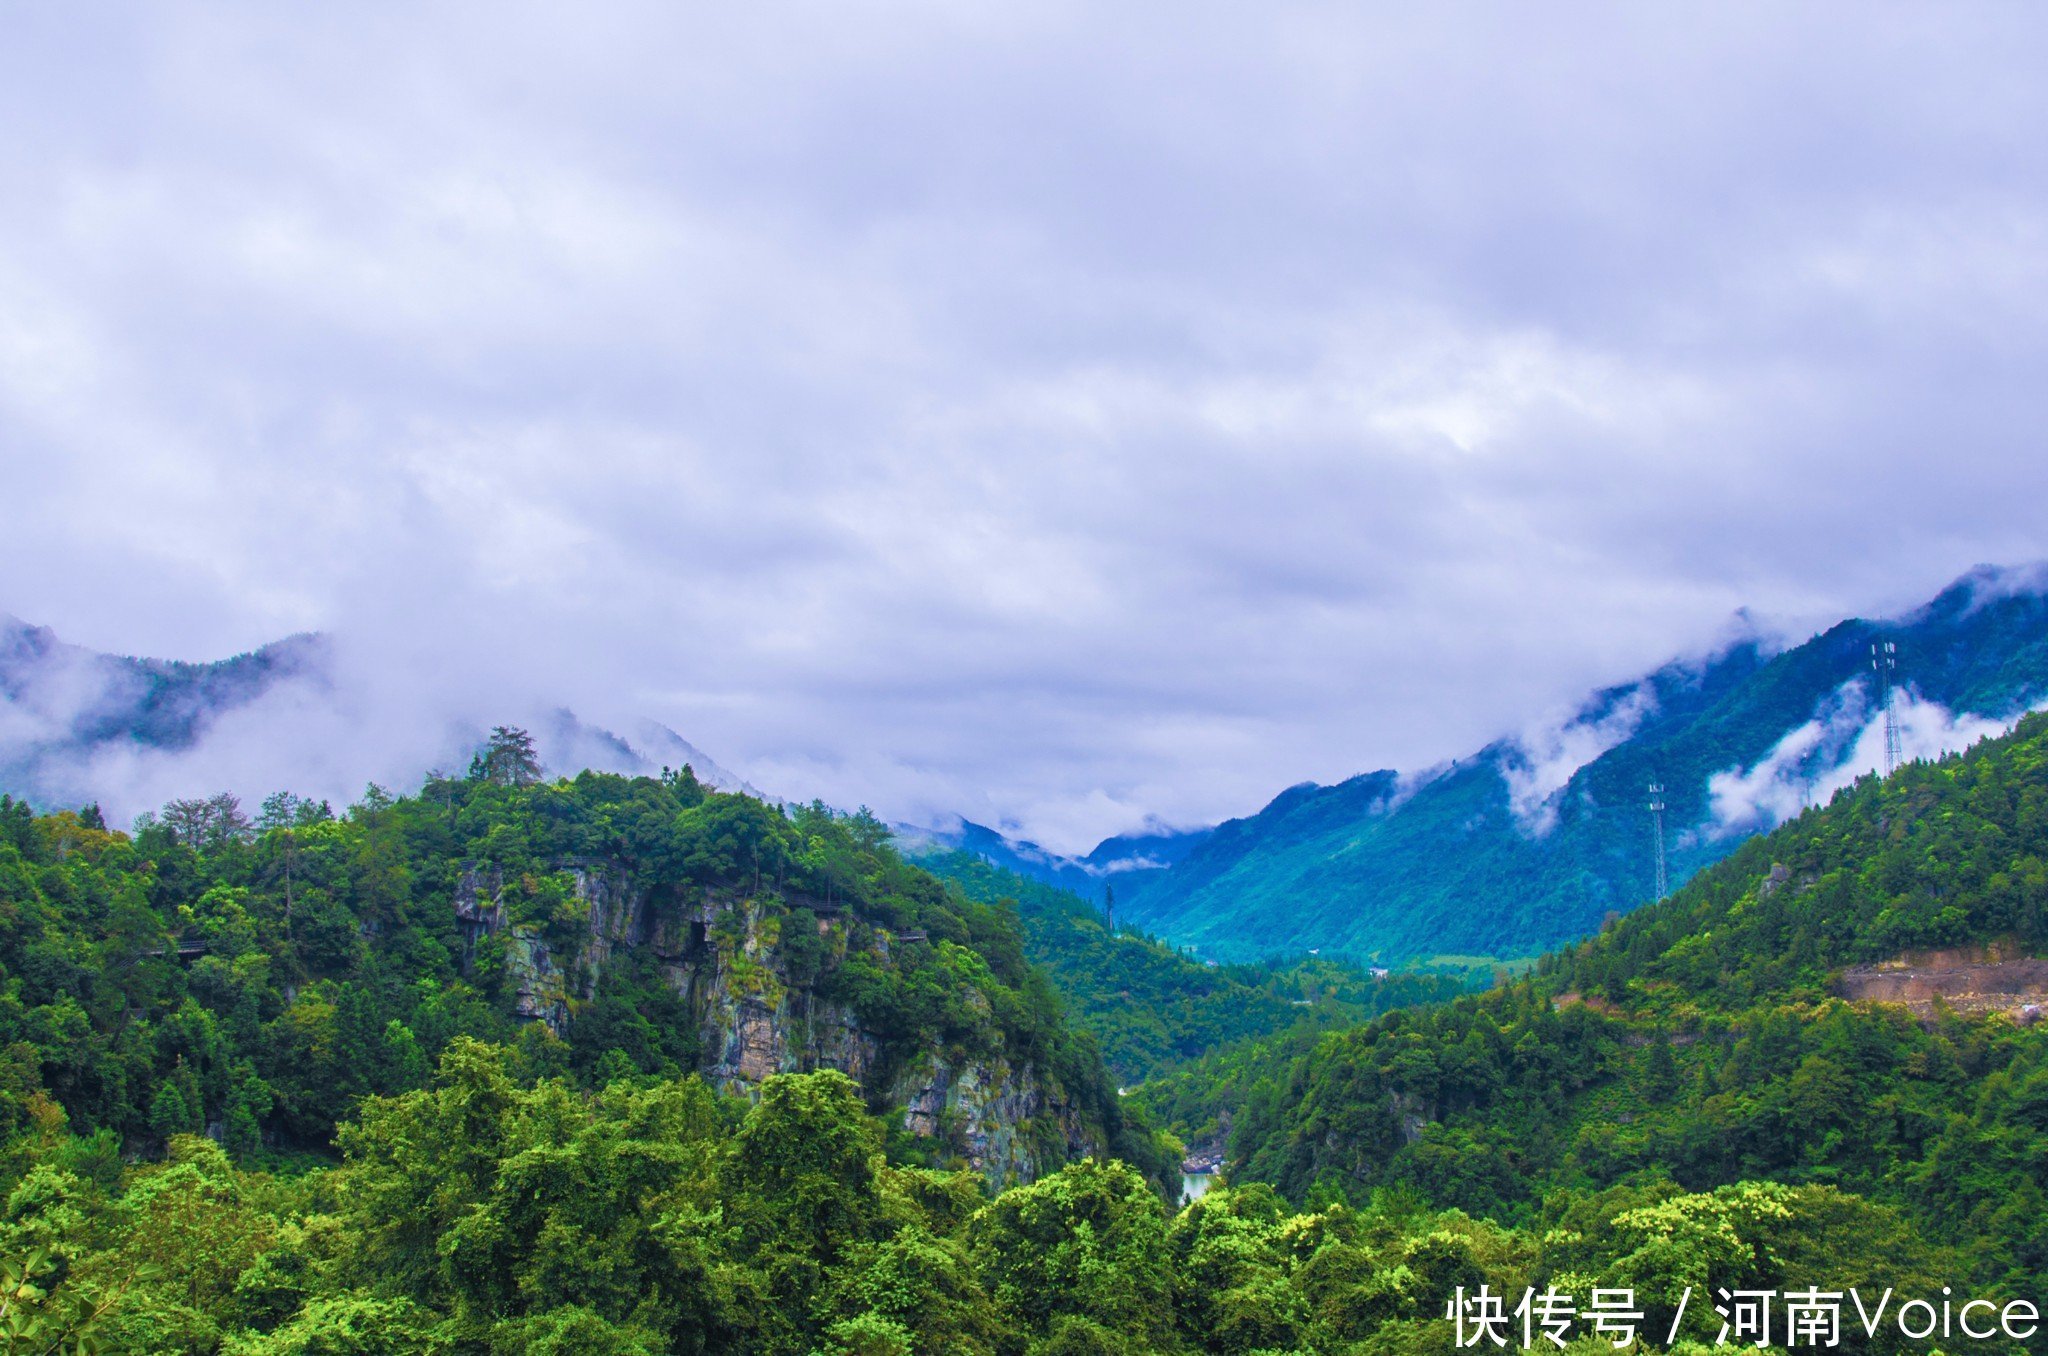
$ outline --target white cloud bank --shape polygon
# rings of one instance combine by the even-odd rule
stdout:
[[[2048,474],[2038,374],[2048,357],[2047,11],[1880,3],[1563,11],[1434,6],[680,6],[629,1],[576,9],[517,4],[321,8],[165,3],[104,20],[77,6],[17,6],[0,54],[0,540],[0,608],[100,650],[211,659],[302,629],[345,637],[374,686],[444,695],[485,722],[560,703],[610,725],[652,716],[774,789],[917,820],[959,812],[1068,852],[1143,822],[1200,823],[1256,809],[1280,786],[1451,758],[1543,710],[1702,646],[1738,605],[1799,623],[1917,602],[1972,562],[2037,558]],[[424,729],[376,719],[321,732],[373,766],[418,760]],[[339,757],[250,717],[243,745],[262,774]],[[137,764],[138,798],[178,779]]]
[[[1658,708],[1654,686],[1646,681],[1616,698],[1604,712],[1545,723],[1517,738],[1504,755],[1500,770],[1507,787],[1511,812],[1524,832],[1539,838],[1556,827],[1560,807],[1558,796],[1576,772],[1631,737]]]
[[[46,807],[98,804],[115,824],[202,789],[233,791],[249,803],[277,789],[348,805],[373,781],[392,789],[410,789],[430,770],[460,774],[492,723],[518,724],[532,731],[544,768],[564,774],[587,768],[638,773],[690,765],[702,780],[730,789],[756,789],[674,732],[648,720],[629,721],[607,732],[557,707],[521,704],[509,689],[479,707],[474,683],[425,681],[421,675],[370,662],[344,641],[299,636],[271,650],[269,672],[228,683],[215,674],[213,696],[159,680],[134,664],[66,646],[18,645],[23,633],[0,620],[0,782]],[[159,726],[143,738],[128,737],[138,720]],[[184,742],[175,737],[182,727],[197,729],[197,738]],[[197,710],[191,727],[171,713]]]
[[[1858,778],[1883,770],[1884,720],[1861,677],[1838,689],[1813,718],[1790,731],[1753,768],[1728,768],[1709,777],[1710,833],[1720,836],[1752,833],[1785,822],[1809,807],[1823,804]],[[1905,687],[1894,693],[1894,713],[1905,761],[1933,760],[2011,730],[2012,723],[1966,713],[1956,714]]]

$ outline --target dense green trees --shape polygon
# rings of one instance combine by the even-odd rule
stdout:
[[[1106,1061],[1122,1083],[1132,1085],[1161,1075],[1186,1061],[1235,1043],[1354,1024],[1394,1008],[1444,1001],[1492,979],[1492,968],[1376,975],[1348,962],[1305,957],[1265,964],[1208,965],[1130,928],[1116,929],[1086,901],[1064,890],[1025,878],[963,850],[921,856],[918,863],[957,886],[971,899],[1015,907],[1032,960],[1050,976],[1078,1024],[1098,1038]]]
[[[1681,1327],[1692,1340],[1711,1341],[1717,1328],[1703,1286],[1889,1285],[1902,1294],[1936,1294],[1950,1263],[1896,1212],[1825,1185],[1745,1184],[1694,1194],[1668,1181],[1552,1194],[1530,1228],[1505,1227],[1391,1191],[1363,1205],[1296,1212],[1267,1186],[1222,1187],[1174,1214],[1127,1164],[1090,1159],[991,1198],[975,1176],[888,1163],[882,1131],[850,1081],[833,1072],[771,1078],[755,1103],[718,1096],[696,1078],[629,1077],[589,1090],[559,1076],[534,1078],[519,1052],[462,1038],[450,1043],[427,1087],[368,1101],[343,1131],[341,1164],[283,1177],[240,1167],[207,1139],[178,1136],[164,1162],[124,1166],[50,1118],[10,1146],[10,1187],[0,1208],[0,1254],[43,1278],[25,1307],[44,1331],[86,1326],[107,1351],[283,1356],[416,1352],[573,1354],[748,1353],[752,1356],[1049,1356],[1058,1353],[1350,1356],[1442,1352],[1450,1336],[1443,1310],[1460,1289],[1516,1296],[1537,1285],[1588,1296],[1594,1284],[1629,1287],[1658,1346],[1688,1285],[1699,1305]]]
[[[880,1046],[868,1091],[878,1111],[891,1076],[919,1058],[1001,1060],[1042,1080],[1093,1127],[1092,1134],[1166,1176],[1165,1153],[1127,1122],[1090,1039],[1068,1027],[1046,979],[1028,964],[1014,912],[969,900],[896,854],[872,815],[839,815],[819,805],[786,810],[703,788],[687,770],[659,779],[593,774],[541,783],[524,732],[498,729],[465,779],[431,779],[417,795],[395,798],[375,788],[345,813],[280,792],[251,824],[229,796],[175,805],[124,836],[73,813],[42,815],[0,797],[0,1133],[21,1124],[33,1095],[54,1099],[81,1133],[107,1129],[132,1150],[153,1150],[180,1134],[209,1133],[236,1152],[329,1153],[335,1128],[363,1098],[421,1087],[438,1056],[461,1036],[515,1047],[535,1075],[563,1071],[586,1085],[633,1073],[681,1076],[704,1062],[699,1023],[647,945],[613,945],[586,990],[540,973],[572,975],[593,943],[591,880],[614,883],[653,910],[653,924],[687,940],[683,911],[715,906],[706,944],[752,993],[786,981],[853,1010]],[[521,1019],[547,1006],[554,1033]]]
[[[88,1336],[107,1352],[288,1356],[391,1352],[1050,1356],[1055,1353],[1402,1356],[1448,1350],[1454,1298],[1625,1290],[1647,1349],[1715,1342],[1717,1288],[2039,1297],[2048,1278],[2048,1029],[2015,1016],[1867,1004],[1842,997],[1842,968],[1922,945],[1988,944],[2013,957],[2047,945],[2048,717],[1971,754],[1863,784],[1588,942],[1483,995],[1389,1012],[1344,1031],[1299,1024],[1180,1066],[1138,1096],[1183,1132],[1230,1135],[1230,1180],[1178,1211],[1158,1191],[1159,1146],[1124,1116],[1087,1039],[1069,1030],[1026,947],[1054,948],[1098,1018],[1109,983],[1191,1000],[1174,1021],[1194,1021],[1217,996],[1285,993],[1050,910],[1029,927],[896,859],[873,820],[717,796],[688,778],[432,782],[415,797],[371,796],[345,814],[278,800],[248,829],[191,844],[157,822],[130,839],[79,815],[0,812],[0,1353]],[[655,893],[683,888],[748,902],[750,946],[855,1007],[888,1049],[996,1050],[1038,1063],[1092,1108],[1114,1148],[1003,1191],[953,1163],[833,1071],[769,1077],[750,1103],[700,1081],[694,1040],[653,974],[620,963],[573,1013],[567,1041],[514,1014],[509,956],[455,926],[455,896],[488,876],[511,923],[573,948],[589,928],[559,928],[573,872],[602,859]],[[1895,1334],[1845,1330],[1843,1351],[1916,1350]],[[711,912],[706,945],[734,944],[734,914]],[[877,945],[840,947],[834,927],[866,929]]]
[[[2039,954],[2048,942],[2048,718],[2030,718],[2005,740],[1860,785],[1710,868],[1673,898],[1616,921],[1598,937],[1546,959],[1532,976],[1437,1009],[1397,1012],[1317,1042],[1225,1052],[1144,1090],[1144,1098],[1167,1125],[1192,1135],[1224,1108],[1234,1117],[1230,1152],[1239,1180],[1268,1180],[1296,1200],[1361,1200],[1382,1189],[1534,1227],[1558,1194],[1661,1182],[1703,1193],[1747,1178],[1839,1187],[1897,1208],[1916,1236],[1959,1251],[1959,1273],[2000,1294],[2033,1295],[2048,1287],[2040,1166],[2048,1161],[2048,1030],[2015,1016],[1851,1003],[1838,995],[1842,968],[1919,947],[1996,943],[1996,955]]]
[[[1450,955],[1526,959],[1594,933],[1609,912],[1627,912],[1652,897],[1653,883],[1642,791],[1652,780],[1665,787],[1675,880],[1719,860],[1763,824],[1733,801],[1715,803],[1716,774],[1757,769],[1788,736],[1818,720],[1833,727],[1806,769],[1817,776],[1840,750],[1831,746],[1868,706],[1869,644],[1880,638],[1900,645],[1903,678],[1920,698],[1952,711],[2011,718],[2048,697],[2048,593],[1992,575],[1971,574],[1895,626],[1848,620],[1789,650],[1746,641],[1708,661],[1684,660],[1588,699],[1579,719],[1629,736],[1579,768],[1547,800],[1530,763],[1543,761],[1508,739],[1417,781],[1382,770],[1332,785],[1290,787],[1255,815],[1222,824],[1188,855],[1166,870],[1136,873],[1119,893],[1119,916],[1230,960],[1311,948],[1399,966]]]

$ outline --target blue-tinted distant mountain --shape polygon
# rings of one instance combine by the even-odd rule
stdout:
[[[893,826],[899,845],[912,857],[959,851],[969,852],[1002,869],[1100,903],[1107,888],[1114,888],[1120,900],[1132,881],[1165,870],[1195,850],[1212,831],[1208,829],[1164,830],[1116,836],[1103,841],[1082,858],[1059,854],[1028,841],[1013,839],[984,825],[962,819],[956,827],[935,829],[905,825]]]
[[[1892,624],[1850,620],[1786,651],[1748,638],[1705,660],[1675,662],[1638,681],[1600,691],[1568,719],[1415,777],[1375,771],[1335,785],[1290,787],[1258,814],[1219,826],[1177,864],[1118,886],[1119,916],[1203,955],[1229,961],[1315,948],[1388,963],[1464,956],[1523,957],[1597,930],[1606,915],[1631,909],[1653,894],[1653,840],[1645,787],[1662,784],[1672,885],[1880,764],[1883,740],[1869,647],[1883,640],[1898,645],[1896,714],[1907,757],[1928,756],[1992,733],[2048,696],[2048,570],[1982,568],[1965,576],[1917,612]]]
[[[281,685],[303,686],[316,694],[327,691],[330,654],[327,641],[319,635],[300,634],[214,663],[190,663],[103,654],[63,642],[52,631],[0,614],[0,789],[33,799],[62,802],[77,799],[84,767],[110,751],[142,749],[172,754],[194,748],[221,714],[245,707]]]
[[[230,790],[250,799],[280,788],[350,797],[372,779],[387,779],[403,789],[433,768],[460,768],[494,723],[526,724],[549,771],[570,773],[589,768],[635,774],[690,764],[700,779],[725,789],[758,792],[673,731],[653,721],[634,722],[623,734],[588,723],[566,708],[542,706],[530,711],[392,709],[351,682],[336,639],[320,634],[295,635],[229,659],[197,663],[104,654],[61,641],[51,630],[0,614],[0,790],[48,808],[101,802],[118,815],[137,811],[169,798]]]
[[[1118,835],[1104,840],[1080,861],[1108,878],[1125,873],[1157,870],[1171,866],[1193,852],[1214,830],[1207,826],[1180,830],[1160,830],[1146,833]]]

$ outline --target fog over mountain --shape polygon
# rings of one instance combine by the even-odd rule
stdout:
[[[64,642],[51,631],[0,614],[0,789],[46,809],[96,804],[118,825],[170,799],[229,791],[249,802],[281,789],[346,806],[372,782],[409,791],[430,771],[461,772],[487,733],[490,717],[451,702],[446,691],[371,681],[343,641],[320,635],[295,636],[228,659],[202,664],[102,655]],[[759,792],[672,731],[644,718],[623,725],[624,734],[587,724],[567,708],[541,705],[500,714],[530,728],[545,768],[566,775],[588,768],[637,774],[690,766],[702,780],[725,789]]]
[[[1233,960],[1319,949],[1390,963],[1528,957],[1596,931],[1605,919],[1656,898],[1660,854],[1672,885],[1871,774],[1888,772],[1886,700],[1898,762],[1924,761],[1962,750],[2048,704],[2048,580],[2039,568],[1979,567],[1921,606],[1883,623],[1850,618],[1790,647],[1742,635],[1709,655],[1676,659],[1640,679],[1601,690],[1563,715],[1421,772],[1372,771],[1329,786],[1295,785],[1254,815],[1224,822],[1171,866],[1130,876],[1118,889],[1121,916],[1210,956]],[[1872,663],[1878,645],[1895,658],[1890,693]]]
[[[1675,883],[1885,765],[1882,690],[1873,682],[1869,646],[1884,640],[1901,653],[1891,711],[1903,759],[1932,759],[2003,731],[2022,713],[2048,703],[2048,569],[1983,566],[1885,624],[1850,619],[1788,646],[1745,619],[1713,652],[1677,658],[1455,758],[1417,769],[1363,772],[1329,785],[1295,783],[1251,815],[1180,831],[1155,823],[1071,855],[955,814],[895,824],[898,841],[917,858],[961,848],[995,865],[1106,905],[1114,891],[1120,917],[1232,961],[1320,949],[1380,963],[1529,954],[1595,929],[1602,917],[1653,897],[1646,785],[1663,786],[1668,857]],[[0,618],[0,788],[47,806],[97,802],[120,823],[170,798],[230,789],[250,800],[282,788],[346,803],[371,779],[404,789],[431,769],[461,770],[492,718],[460,704],[461,684],[432,688],[361,670],[344,638],[299,635],[208,666],[112,657],[64,644],[48,631]],[[686,764],[717,786],[761,793],[674,732],[643,717],[599,727],[561,705],[513,708],[553,774],[590,769],[645,773]],[[802,787],[770,790],[801,801]]]
[[[1080,5],[831,7],[787,14],[649,5],[303,9],[173,3],[102,19],[25,6],[1,46],[0,404],[0,607],[95,652],[206,662],[312,631],[333,637],[343,704],[323,744],[262,767],[284,707],[255,702],[218,728],[268,780],[321,783],[449,755],[450,720],[537,719],[559,706],[603,730],[654,719],[771,789],[928,824],[952,814],[1075,855],[1107,835],[1248,815],[1289,783],[1435,765],[1680,654],[1709,652],[1743,606],[1792,635],[1911,606],[1973,563],[2040,557],[2048,322],[2047,15],[2022,6],[1722,5],[1695,11],[1295,5],[1118,11]],[[1575,748],[1535,749],[1521,797],[1533,810]],[[172,789],[154,755],[136,756],[137,798]],[[1730,807],[1773,792],[1730,783]]]

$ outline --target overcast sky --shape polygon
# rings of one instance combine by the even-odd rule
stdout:
[[[2015,5],[1417,5],[1064,5],[8,6],[0,33],[0,608],[102,650],[208,659],[299,629],[330,629],[397,686],[490,711],[538,695],[602,719],[660,718],[762,787],[917,819],[953,810],[1072,849],[1147,820],[1192,824],[1253,809],[1290,782],[1436,762],[1722,634],[1739,606],[1794,628],[1919,601],[1974,562],[2038,559],[2048,515],[2048,10]]]

